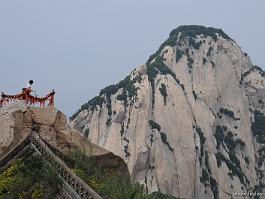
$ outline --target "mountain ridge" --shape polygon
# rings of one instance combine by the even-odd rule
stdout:
[[[174,46],[176,43],[177,38],[174,38],[180,33],[184,33],[183,35],[184,37],[191,36],[193,37],[200,34],[209,35],[215,39],[218,37],[213,33],[218,33],[224,37],[222,38],[230,39],[228,40],[234,41],[234,40],[224,33],[222,29],[217,29],[215,28],[196,25],[182,25],[175,29],[170,32],[169,37],[159,48],[157,52],[150,56],[146,63],[146,64],[150,64],[154,56],[157,56],[166,45]],[[86,107],[91,105],[93,108],[96,104],[97,105],[101,106],[103,102],[106,102],[101,98],[98,97],[103,94],[104,94],[104,90],[111,89],[115,91],[118,89],[114,89],[114,84],[107,86],[100,91],[98,96],[95,97],[90,100],[86,103],[82,105],[78,111],[71,116],[69,117],[71,121],[72,120],[77,116],[80,111]],[[123,82],[128,82],[128,87],[132,86],[130,81],[128,81],[130,75],[127,76],[127,77],[122,80],[118,83],[115,85],[119,88],[123,87]],[[135,92],[133,87],[130,96]],[[193,40],[192,44],[196,46],[195,42]]]
[[[261,160],[263,160],[263,133],[265,128],[263,122],[265,88],[265,78],[262,69],[253,65],[249,58],[233,40],[220,29],[208,28],[201,26],[182,26],[173,30],[167,40],[161,45],[157,52],[150,56],[146,64],[138,67],[128,76],[117,84],[106,87],[94,98],[87,103],[71,117],[71,124],[82,133],[87,132],[86,136],[91,142],[104,148],[123,158],[128,166],[132,181],[138,182],[144,185],[149,192],[158,191],[179,197],[190,198],[226,198],[234,192],[246,192],[262,190],[263,181]]]

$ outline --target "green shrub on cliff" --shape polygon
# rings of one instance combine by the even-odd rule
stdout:
[[[96,161],[86,156],[80,150],[76,150],[69,156],[73,159],[72,165],[73,169],[79,177],[80,177],[86,182],[100,195],[104,198],[113,199],[123,199],[127,198],[136,199],[174,199],[174,197],[170,196],[160,193],[154,193],[149,196],[144,188],[140,185],[136,183],[136,184],[130,182],[130,178],[128,174],[124,170],[120,169],[112,170],[111,171],[107,168],[103,168],[102,165],[98,165]]]
[[[159,89],[160,92],[163,97],[164,103],[166,105],[167,92],[166,85],[163,83],[162,83],[160,88]]]

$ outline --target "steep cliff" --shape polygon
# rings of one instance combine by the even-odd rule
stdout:
[[[100,91],[99,95],[86,103],[71,118],[73,126],[80,131],[93,143],[106,149],[123,158],[127,163],[132,181],[143,183],[149,192],[159,191],[183,198],[231,198],[232,193],[262,191],[264,184],[265,132],[264,100],[265,92],[265,73],[258,67],[252,64],[247,54],[243,52],[236,42],[227,35],[220,29],[208,28],[200,26],[180,26],[171,32],[168,39],[162,44],[157,52],[150,57],[146,64],[138,67],[127,77],[115,85],[109,86]]]

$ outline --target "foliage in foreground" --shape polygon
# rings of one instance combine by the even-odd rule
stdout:
[[[13,199],[42,199],[55,198],[60,191],[61,183],[55,171],[50,167],[47,164],[41,157],[32,150],[29,150],[20,158],[14,161],[4,172],[0,174],[0,199],[4,198]],[[175,198],[158,192],[148,195],[145,189],[140,185],[131,183],[128,172],[123,167],[117,168],[107,168],[100,164],[95,159],[85,156],[80,150],[76,150],[69,156],[61,157],[73,170],[74,172],[94,189],[98,193],[104,198],[111,199],[173,199]]]
[[[14,161],[4,172],[0,174],[0,198],[17,199],[33,199],[52,198],[60,191],[61,182],[57,176],[54,170],[47,165],[41,157],[31,150],[28,150],[22,157]]]
[[[174,199],[174,197],[170,196],[160,193],[155,193],[148,195],[144,188],[140,185],[131,183],[129,176],[124,170],[117,169],[113,170],[109,168],[103,168],[103,166],[96,164],[96,162],[90,158],[85,156],[81,151],[77,150],[71,154],[72,163],[73,169],[79,177],[80,177],[94,189],[98,193],[104,198],[113,199]]]

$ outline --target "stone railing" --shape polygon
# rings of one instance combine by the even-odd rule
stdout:
[[[13,161],[14,160],[21,156],[24,153],[25,149],[29,147],[30,141],[30,136],[24,138],[24,140],[15,146],[14,146],[12,150],[11,150],[2,157],[0,159],[0,172],[1,172],[7,168]]]
[[[91,188],[81,179],[59,158],[55,155],[41,139],[38,134],[34,133],[32,133],[31,139],[31,143],[36,150],[48,161],[51,166],[55,168],[57,172],[64,180],[76,193],[80,198],[89,199],[103,199]]]
[[[26,138],[19,144],[12,149],[11,151],[0,159],[0,173],[11,164],[13,160],[17,158],[22,155],[27,148],[32,147],[38,153],[47,161],[49,165],[55,169],[58,175],[63,181],[64,188],[66,188],[68,193],[74,198],[79,199],[102,199],[102,197],[100,196],[90,187],[71,170],[59,157],[54,154],[37,133],[32,132],[32,134]]]

